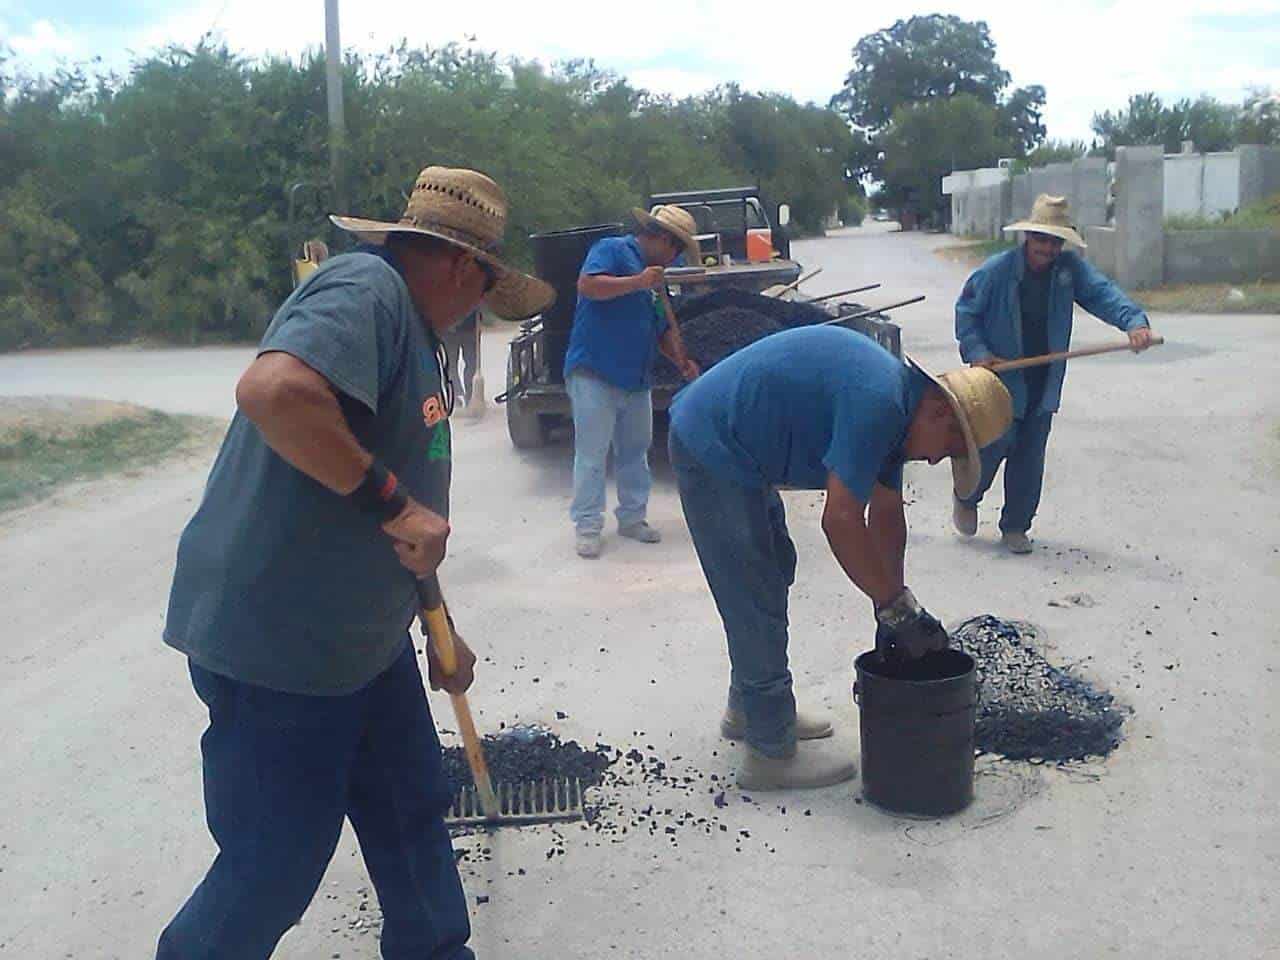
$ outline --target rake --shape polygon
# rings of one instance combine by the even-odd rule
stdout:
[[[577,820],[584,817],[582,784],[579,780],[562,777],[547,777],[537,780],[493,784],[466,695],[451,692],[450,696],[474,784],[459,791],[444,819],[447,826],[501,826]],[[417,580],[422,628],[434,648],[444,676],[451,676],[458,667],[453,630],[437,576]]]

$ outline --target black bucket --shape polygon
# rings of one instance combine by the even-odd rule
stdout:
[[[976,680],[974,659],[957,649],[933,653],[914,663],[900,665],[888,662],[874,650],[856,657],[854,696],[860,711],[861,754],[863,794],[866,800],[890,811],[925,816],[952,814],[965,808],[973,801]]]
[[[556,301],[542,315],[543,328],[550,331],[568,331],[572,326],[577,299],[577,282],[581,267],[591,247],[601,238],[621,235],[624,227],[619,222],[535,234],[531,238],[536,275],[548,283],[556,290]]]

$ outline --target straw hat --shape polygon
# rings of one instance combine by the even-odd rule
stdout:
[[[390,233],[415,234],[442,239],[473,254],[492,269],[496,277],[496,285],[485,295],[484,302],[495,314],[510,320],[524,319],[547,308],[556,299],[553,287],[541,280],[513,269],[501,259],[502,241],[508,218],[507,200],[501,188],[490,178],[473,170],[430,166],[420,171],[401,221],[393,222],[334,215],[329,218],[337,226],[369,242],[382,244]]]
[[[994,373],[982,367],[965,367],[935,377],[908,356],[908,361],[942,390],[960,423],[966,445],[966,455],[951,457],[954,494],[961,499],[971,496],[978,486],[982,469],[979,451],[1002,437],[1009,428],[1013,419],[1012,399],[1006,387]]]
[[[633,208],[632,214],[642,226],[653,225],[670,234],[682,245],[687,266],[701,266],[701,255],[700,248],[695,236],[697,228],[694,218],[687,210],[675,205],[657,205],[648,214],[642,208]]]
[[[1032,232],[1045,234],[1062,239],[1083,249],[1087,246],[1084,240],[1070,221],[1068,210],[1068,202],[1065,197],[1042,194],[1035,199],[1029,219],[1016,222],[1003,228],[1004,232]]]

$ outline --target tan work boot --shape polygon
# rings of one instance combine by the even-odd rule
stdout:
[[[834,729],[831,723],[824,718],[797,710],[796,721],[796,735],[798,740],[813,740],[826,738],[832,736]],[[720,726],[722,736],[730,740],[736,741],[744,739],[746,735],[746,721],[742,711],[726,708]]]
[[[857,775],[857,766],[851,758],[831,745],[799,744],[792,755],[783,757],[771,757],[760,753],[750,746],[746,747],[743,762],[737,773],[737,784],[741,789],[755,791],[820,788],[848,781]]]
[[[978,525],[978,513],[976,507],[966,505],[959,500],[953,498],[953,523],[956,530],[965,537],[972,537],[977,533]]]
[[[1007,549],[1012,553],[1021,555],[1031,553],[1033,549],[1032,543],[1027,536],[1025,532],[1004,532],[1002,535],[1002,542]]]

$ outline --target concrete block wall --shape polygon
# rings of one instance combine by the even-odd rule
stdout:
[[[957,235],[974,236],[990,239],[999,236],[1003,225],[1008,222],[1010,187],[1008,170],[996,168],[987,168],[981,170],[956,172],[943,179],[942,191],[951,196],[951,232]]]
[[[1166,283],[1243,283],[1260,280],[1280,280],[1280,230],[1214,230],[1166,231],[1163,274]]]
[[[1042,194],[1066,197],[1073,220],[1078,227],[1107,224],[1107,197],[1109,182],[1106,160],[1102,158],[1081,158],[1068,163],[1053,164],[1032,169],[1014,178],[1012,193],[1012,219],[1020,219],[1030,214],[1035,198]]]
[[[1239,180],[1239,201],[1241,206],[1248,206],[1280,192],[1280,146],[1242,145],[1237,149],[1240,157]]]
[[[1086,242],[1085,258],[1094,266],[1109,277],[1114,279],[1116,274],[1116,228],[1108,226],[1086,226],[1083,231]]]
[[[1115,280],[1125,289],[1142,289],[1161,285],[1164,278],[1164,148],[1158,146],[1118,147],[1115,171]]]
[[[1216,218],[1234,211],[1241,205],[1241,183],[1242,155],[1237,152],[1204,154],[1185,153],[1164,156],[1164,217],[1185,216]]]

